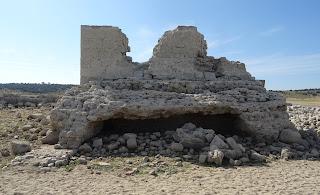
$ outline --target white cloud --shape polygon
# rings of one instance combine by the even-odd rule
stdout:
[[[260,36],[271,36],[279,32],[284,30],[284,27],[282,26],[275,26],[277,27],[273,27],[269,29],[259,33]]]
[[[300,75],[309,73],[320,72],[320,53],[313,53],[315,54],[301,55],[288,55],[276,54],[254,58],[243,59],[242,61],[245,62],[248,69],[254,76],[276,75],[280,76],[283,75]]]
[[[235,37],[231,37],[223,39],[218,39],[210,41],[208,39],[207,44],[209,49],[214,49],[228,44],[240,39],[242,37],[240,36],[233,36]]]

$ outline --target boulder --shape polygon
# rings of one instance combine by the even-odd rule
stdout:
[[[285,143],[291,144],[296,143],[302,143],[303,141],[303,140],[299,132],[295,130],[291,129],[285,129],[281,131],[279,138],[279,140]]]
[[[91,147],[88,143],[85,143],[79,147],[79,151],[83,153],[88,153],[92,152],[92,148]]]
[[[257,152],[253,150],[251,150],[251,152],[250,156],[251,160],[255,161],[256,162],[265,162],[266,160],[266,156],[263,155],[258,153],[259,152]]]
[[[216,150],[212,151],[209,151],[208,154],[207,161],[210,163],[215,163],[215,164],[220,166],[220,164],[221,166],[223,161],[224,155],[224,153],[220,150]]]
[[[218,147],[220,149],[227,149],[230,147],[217,135],[216,135],[211,142],[210,145],[214,145]]]
[[[11,150],[14,155],[21,155],[27,152],[31,151],[31,147],[30,143],[26,141],[14,140],[12,141],[11,142]]]
[[[183,147],[196,149],[200,149],[204,147],[205,146],[205,142],[201,139],[196,137],[190,136],[186,136],[182,138],[181,139],[180,143],[184,146]]]
[[[184,148],[184,147],[181,143],[177,143],[173,142],[170,147],[171,150],[177,152],[182,152]]]
[[[127,142],[127,147],[129,150],[133,150],[137,148],[137,142],[136,138],[132,137],[128,139]]]
[[[125,133],[122,137],[126,140],[130,139],[131,138],[137,138],[137,135],[133,133]]]
[[[59,132],[57,131],[48,130],[46,133],[46,136],[41,139],[41,142],[44,144],[48,144],[53,145],[57,143],[58,143],[59,139]]]
[[[209,154],[200,154],[199,157],[199,162],[200,164],[204,164],[206,162],[208,155]]]
[[[282,148],[281,153],[281,154],[280,158],[286,160],[290,159],[293,155],[291,151],[290,153],[290,150],[287,148]]]
[[[93,147],[96,148],[100,148],[104,145],[103,144],[102,138],[98,138],[98,139],[93,140]]]

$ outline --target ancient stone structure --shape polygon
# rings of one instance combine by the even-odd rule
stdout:
[[[207,45],[203,35],[197,31],[197,27],[187,26],[180,26],[173,30],[165,32],[153,51],[153,55],[147,63],[133,63],[125,53],[129,51],[128,40],[119,28],[108,26],[81,26],[81,85],[68,90],[58,102],[51,114],[51,119],[55,134],[59,134],[59,143],[66,148],[76,148],[87,139],[102,131],[107,133],[118,132],[157,131],[174,130],[189,121],[201,127],[213,129],[222,134],[231,132],[236,134],[246,133],[257,139],[268,141],[278,140],[281,130],[293,128],[287,117],[285,99],[276,93],[267,91],[264,87],[264,81],[256,80],[247,72],[244,63],[229,61],[225,58],[215,58],[207,55]]]

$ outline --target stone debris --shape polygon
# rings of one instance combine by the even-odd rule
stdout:
[[[224,157],[224,153],[222,151],[218,150],[212,150],[214,151],[209,151],[208,154],[208,162],[211,163],[215,163],[215,164],[220,166],[221,164],[222,166],[223,159]]]
[[[302,143],[302,139],[300,133],[298,131],[290,129],[285,129],[281,131],[279,138],[279,140],[285,143],[291,144],[296,143]]]
[[[85,142],[76,150],[68,154],[64,153],[54,154],[58,151],[64,151],[59,143],[53,147],[60,149],[55,151],[47,150],[40,155],[35,153],[37,150],[31,151],[21,156],[17,156],[11,163],[12,166],[22,166],[30,161],[36,167],[46,167],[46,170],[62,167],[73,162],[77,162],[84,165],[93,159],[97,159],[104,156],[145,156],[142,163],[150,163],[149,156],[166,156],[179,159],[176,166],[182,166],[181,159],[196,163],[213,165],[218,166],[224,165],[237,166],[245,165],[249,163],[261,163],[272,160],[279,159],[289,160],[294,159],[319,159],[320,143],[318,133],[320,129],[314,128],[310,129],[310,123],[300,122],[294,125],[298,126],[302,124],[303,128],[298,131],[301,136],[296,136],[300,141],[296,143],[284,142],[280,139],[271,143],[261,142],[255,140],[251,137],[245,136],[237,136],[233,134],[224,134],[214,129],[206,129],[199,127],[192,123],[187,123],[178,128],[174,131],[156,132],[144,132],[116,134],[97,136],[90,139]],[[308,111],[315,111],[311,108],[298,107],[292,108],[292,106],[287,108],[290,118],[293,122],[297,121],[293,113],[297,113],[296,109],[301,110],[299,115],[302,119],[309,115]],[[187,136],[200,139],[203,145],[200,149],[197,145],[191,145],[184,147],[180,142]],[[136,147],[129,150],[127,144],[130,139],[136,139]],[[1,150],[2,157],[9,155],[7,150]],[[206,139],[209,134],[212,139]],[[314,120],[311,116],[309,120]]]
[[[12,140],[10,144],[11,144],[11,150],[14,155],[21,155],[27,152],[31,151],[31,147],[30,143],[26,141],[16,140]]]

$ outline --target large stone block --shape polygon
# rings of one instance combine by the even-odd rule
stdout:
[[[134,65],[131,61],[129,57],[126,56],[126,52],[130,51],[128,44],[128,40],[125,34],[123,34],[119,28],[110,26],[90,26],[83,25],[81,28],[81,84],[87,83],[89,80],[97,81],[105,79],[114,79],[132,77],[134,70]]]

